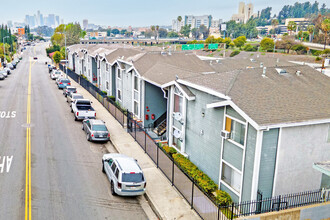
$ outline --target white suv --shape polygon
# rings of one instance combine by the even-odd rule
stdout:
[[[131,196],[136,196],[144,194],[146,190],[146,181],[143,172],[135,159],[126,156],[121,154],[112,153],[108,154],[104,154],[102,160],[102,170],[107,176],[110,182],[112,195]]]

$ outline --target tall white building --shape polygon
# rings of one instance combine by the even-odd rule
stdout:
[[[187,25],[191,25],[191,29],[195,28],[199,28],[202,25],[206,26],[208,29],[211,25],[212,17],[211,15],[195,16],[191,15],[186,15],[184,20],[184,24]]]
[[[178,21],[177,19],[173,19],[172,22],[172,30],[175,32],[180,32],[182,27],[184,26],[184,20]]]
[[[233,14],[231,20],[233,20],[237,22],[238,23],[246,23],[251,17],[255,17],[258,15],[253,13],[253,7],[254,7],[252,3],[246,4],[243,2],[241,2],[239,3],[238,14]]]

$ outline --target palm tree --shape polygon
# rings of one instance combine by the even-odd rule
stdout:
[[[325,36],[324,49],[326,49],[326,46],[327,34],[330,30],[330,19],[328,18],[324,20],[323,21],[321,25],[322,32],[326,35]]]
[[[287,28],[290,32],[290,33],[294,30],[296,30],[297,26],[297,25],[294,21],[290,21],[287,26]]]
[[[314,25],[309,25],[307,28],[307,30],[309,34],[309,41],[312,42],[312,35],[314,32]]]
[[[159,35],[159,25],[157,25],[156,28],[156,29],[157,34],[156,39],[158,45]]]
[[[271,24],[273,27],[276,35],[276,27],[277,27],[279,23],[278,19],[272,19]]]
[[[182,21],[182,17],[180,16],[178,16],[177,19],[180,23]]]

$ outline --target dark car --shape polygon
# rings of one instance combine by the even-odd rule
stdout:
[[[63,89],[63,94],[66,98],[68,94],[71,93],[77,93],[77,92],[76,88],[71,86],[68,86]]]
[[[35,56],[34,59],[35,60],[37,60],[39,58]]]

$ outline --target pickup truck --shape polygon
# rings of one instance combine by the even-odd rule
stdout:
[[[73,112],[75,121],[79,120],[90,119],[95,119],[96,117],[96,113],[92,106],[91,105],[91,101],[87,99],[76,99],[71,105],[71,112]]]

